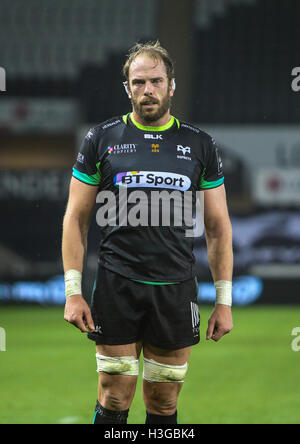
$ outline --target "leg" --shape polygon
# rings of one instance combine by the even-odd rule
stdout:
[[[106,408],[112,410],[127,410],[130,406],[134,396],[137,380],[137,376],[127,376],[119,374],[111,374],[104,372],[99,372],[98,399],[101,404]],[[98,354],[110,357],[118,357],[131,356],[138,360],[139,358],[141,350],[141,344],[133,344],[116,346],[98,345],[95,347]]]
[[[165,377],[168,382],[151,382],[144,379],[143,384],[143,392],[144,400],[147,412],[147,421],[151,420],[151,423],[176,423],[177,402],[183,383],[174,381]],[[144,357],[147,359],[151,359],[158,363],[170,366],[183,366],[188,362],[190,357],[191,347],[175,350],[164,350],[148,345],[144,345]]]
[[[137,380],[137,375],[124,375],[128,369],[128,364],[123,364],[122,361],[117,361],[112,364],[104,359],[100,360],[102,370],[98,368],[99,374],[98,399],[96,408],[95,423],[125,423],[127,420],[128,411],[132,402],[135,392]],[[120,358],[129,357],[138,361],[141,350],[141,343],[117,346],[97,345],[96,350],[99,356],[112,358]]]
[[[99,385],[95,419],[94,423],[113,423],[124,423],[135,392],[139,366],[137,361],[141,353],[140,334],[144,312],[141,306],[141,290],[137,291],[138,284],[99,265],[98,273],[94,289],[91,309],[96,331],[88,334],[89,338],[97,344],[96,348],[99,378]],[[135,367],[133,372],[126,371],[126,367]],[[120,344],[118,345],[107,345],[109,344]]]

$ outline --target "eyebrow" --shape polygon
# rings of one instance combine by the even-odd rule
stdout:
[[[132,84],[139,82],[145,82],[145,79],[141,78],[136,78],[132,80]],[[157,77],[153,78],[150,79],[148,80],[155,81],[163,80],[163,77]]]

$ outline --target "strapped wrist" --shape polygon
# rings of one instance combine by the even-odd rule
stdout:
[[[232,281],[220,280],[215,282],[216,294],[216,303],[217,305],[221,305],[232,306]]]
[[[81,295],[82,293],[82,273],[77,270],[70,270],[66,272],[64,277],[65,281],[65,294],[67,300],[70,296],[77,295]]]

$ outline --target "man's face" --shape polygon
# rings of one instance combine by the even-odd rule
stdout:
[[[139,56],[131,63],[129,71],[129,87],[133,109],[142,120],[151,123],[159,120],[170,110],[171,102],[171,98],[175,92],[170,87],[164,63],[161,59],[155,60],[145,54]]]

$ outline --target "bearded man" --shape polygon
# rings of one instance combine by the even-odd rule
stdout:
[[[231,225],[228,214],[221,160],[214,139],[194,125],[180,121],[171,115],[171,100],[176,90],[174,63],[166,50],[157,42],[134,45],[123,68],[125,79],[124,86],[132,105],[132,112],[101,123],[89,131],[81,147],[71,180],[69,200],[64,220],[63,235],[63,258],[66,287],[65,319],[87,335],[95,343],[99,385],[94,424],[126,424],[129,410],[134,397],[142,352],[143,360],[143,395],[146,411],[146,424],[176,424],[178,397],[187,374],[191,350],[199,341],[199,327],[200,321],[197,300],[198,292],[193,251],[194,238],[186,236],[185,226],[151,224],[151,205],[149,199],[149,224],[131,224],[119,222],[101,227],[102,237],[99,252],[99,266],[90,309],[82,295],[81,282],[88,229],[95,205],[102,200],[97,195],[106,190],[117,196],[121,188],[129,192],[125,211],[133,207],[134,193],[143,191],[146,197],[161,191],[168,193],[204,192],[204,223],[210,268],[216,289],[216,302],[207,331],[207,339],[217,341],[232,330],[231,298],[233,262]],[[118,216],[124,211],[124,205],[119,202],[114,209]],[[163,203],[154,211],[165,212]]]

